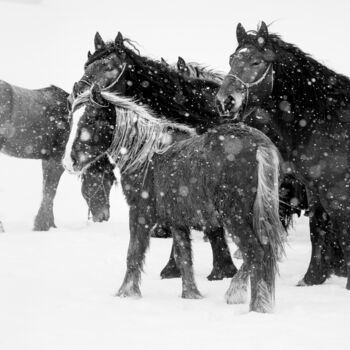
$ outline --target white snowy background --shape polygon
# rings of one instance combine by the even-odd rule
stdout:
[[[226,305],[223,297],[230,280],[208,282],[205,277],[211,270],[211,253],[209,245],[196,232],[193,238],[194,260],[197,283],[205,298],[201,300],[181,300],[181,280],[160,280],[159,272],[167,261],[171,240],[152,239],[142,283],[143,298],[138,300],[121,299],[113,296],[123,280],[128,240],[128,210],[119,188],[113,188],[111,198],[111,219],[108,223],[96,224],[87,221],[87,207],[80,194],[80,183],[75,177],[65,174],[61,181],[55,203],[56,229],[45,232],[32,232],[33,219],[38,209],[41,193],[41,167],[39,161],[15,159],[0,155],[0,217],[7,231],[0,235],[0,350],[45,350],[136,349],[292,349],[349,349],[348,330],[350,322],[350,292],[345,289],[345,279],[333,277],[321,286],[300,288],[294,286],[305,272],[309,262],[310,248],[306,217],[299,219],[290,235],[287,257],[280,266],[281,274],[277,281],[276,309],[274,314],[264,315],[248,312],[248,305]],[[173,63],[179,54],[187,60],[197,61],[225,71],[228,67],[228,56],[236,47],[235,28],[238,22],[253,30],[260,20],[273,24],[270,28],[337,71],[350,76],[349,14],[350,6],[349,0],[288,0],[213,1],[167,0],[124,1],[116,0],[1,0],[0,5],[0,79],[28,88],[38,88],[53,84],[69,90],[82,73],[87,51],[93,49],[93,37],[97,29],[104,39],[113,39],[118,31],[139,43],[142,53],[157,58],[163,57]]]

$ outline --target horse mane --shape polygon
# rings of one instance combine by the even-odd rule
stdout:
[[[153,112],[148,107],[139,105],[132,98],[123,97],[115,93],[105,91],[101,91],[102,97],[115,107],[116,115],[116,124],[113,140],[107,152],[112,159],[116,162],[120,169],[121,173],[129,171],[136,171],[143,167],[152,157],[154,153],[163,153],[167,151],[173,142],[172,132],[180,132],[188,137],[197,135],[194,129],[181,124],[171,122],[155,116]],[[92,96],[89,90],[84,92],[75,99],[73,103],[73,110],[79,105],[91,101]]]
[[[123,47],[123,51],[130,63],[135,68],[132,73],[127,74],[136,74],[135,81],[137,82],[128,88],[127,96],[137,96],[140,101],[147,104],[159,115],[165,115],[170,118],[175,122],[182,123],[192,127],[196,127],[200,131],[206,130],[215,124],[215,117],[217,117],[215,105],[208,103],[208,99],[214,100],[215,94],[220,85],[211,79],[203,79],[187,78],[171,66],[167,66],[160,61],[142,56],[130,39],[124,39],[125,46]],[[121,49],[116,48],[115,43],[111,41],[106,43],[105,47],[94,52],[85,65],[86,66],[97,60],[102,58],[111,53],[114,53]],[[152,89],[146,88],[151,83]]]
[[[200,63],[195,62],[191,61],[192,62],[186,62],[186,64],[189,69],[190,73],[190,77],[195,78],[210,80],[220,84],[222,83],[225,75],[225,73],[216,70]]]
[[[297,115],[305,117],[305,113],[312,113],[317,110],[317,117],[326,118],[331,111],[344,107],[350,101],[350,79],[343,75],[337,73],[319,62],[293,44],[284,42],[278,34],[269,34],[266,44],[266,48],[271,49],[276,56],[273,65],[275,73],[274,89],[272,93],[276,98],[280,99],[283,95],[291,105]],[[247,35],[250,40],[254,40],[254,35]]]

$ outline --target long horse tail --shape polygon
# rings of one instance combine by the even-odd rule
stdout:
[[[286,233],[279,216],[279,168],[280,158],[279,153],[274,145],[258,146],[256,158],[258,162],[258,186],[253,211],[253,225],[254,231],[258,236],[264,251],[265,277],[269,287],[272,298],[274,298],[275,284],[275,276],[278,271],[278,262],[284,253],[284,245]]]

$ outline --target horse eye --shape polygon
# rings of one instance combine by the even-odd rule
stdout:
[[[263,62],[260,60],[256,61],[253,61],[251,64],[251,66],[257,66],[261,64]]]

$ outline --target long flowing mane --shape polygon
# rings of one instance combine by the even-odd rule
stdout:
[[[193,72],[191,75],[192,77],[196,77],[200,79],[210,80],[219,84],[221,84],[223,80],[225,75],[223,72],[219,71],[216,70],[202,64],[195,62],[187,62],[187,67]]]
[[[271,49],[276,56],[273,66],[275,73],[275,82],[273,93],[274,99],[285,99],[290,103],[295,115],[305,117],[305,111],[311,115],[317,114],[317,118],[325,118],[333,111],[340,109],[350,102],[350,80],[343,75],[339,74],[328,68],[294,45],[284,42],[277,34],[269,34],[266,47]]]
[[[114,160],[119,167],[122,173],[129,171],[135,171],[143,167],[152,157],[154,153],[165,153],[174,142],[173,133],[180,133],[186,138],[197,135],[194,129],[181,124],[170,122],[164,119],[157,118],[151,110],[146,107],[136,104],[134,100],[119,95],[111,92],[101,91],[101,94],[104,99],[114,105],[116,113],[116,122],[113,140],[107,152],[110,157]],[[88,102],[91,98],[90,91],[85,91],[74,100],[73,109],[77,108],[78,105]]]
[[[187,124],[188,126],[195,127],[200,131],[206,130],[216,124],[216,118],[218,118],[214,102],[214,98],[219,87],[219,84],[211,79],[187,79],[174,69],[160,62],[141,55],[129,39],[124,39],[124,52],[129,66],[134,68],[125,70],[126,78],[134,83],[127,87],[126,95],[130,97],[134,97],[146,104],[159,115],[166,115],[168,119],[172,119],[175,122]],[[104,48],[94,52],[87,62],[86,66],[97,60],[102,58],[111,53],[117,51],[114,42],[107,42]]]

